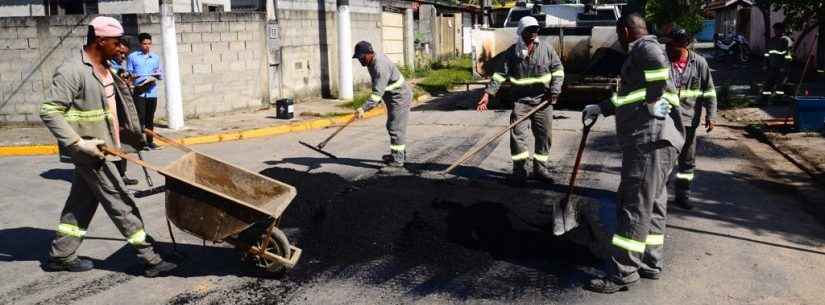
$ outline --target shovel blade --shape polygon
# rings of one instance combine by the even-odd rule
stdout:
[[[319,153],[320,153],[333,159],[338,159],[337,156],[336,156],[321,149],[309,144],[302,141],[298,141],[299,143],[300,144]]]

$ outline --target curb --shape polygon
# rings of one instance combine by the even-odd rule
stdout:
[[[248,130],[236,132],[231,132],[189,137],[177,140],[186,145],[206,144],[273,136],[296,132],[325,128],[331,126],[345,123],[353,118],[354,114],[346,114],[327,118],[323,118],[296,122],[275,126]],[[0,147],[0,157],[9,156],[24,156],[47,155],[53,155],[58,153],[58,149],[57,145],[26,145],[24,146],[6,146]],[[381,107],[372,110],[365,113],[364,119],[380,116],[386,113],[385,107]],[[160,146],[166,146],[159,142]]]

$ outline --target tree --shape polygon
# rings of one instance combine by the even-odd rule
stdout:
[[[763,22],[765,31],[764,32],[764,36],[765,42],[769,41],[771,37],[771,32],[770,30],[772,26],[771,19],[771,8],[772,4],[777,1],[769,0],[757,0],[753,2],[755,6],[760,9],[763,17]]]
[[[825,25],[825,4],[820,0],[773,0],[773,10],[780,10],[784,11],[786,28],[793,30],[801,30],[800,36],[796,39],[799,41],[803,40],[818,27]],[[801,44],[794,44],[794,51],[796,51]]]
[[[698,0],[681,0],[677,1],[669,0],[648,0],[646,1],[640,1],[644,12],[644,15],[649,24],[657,25],[661,26],[674,23],[684,28],[691,33],[696,33],[701,30],[704,19],[701,7],[704,1]]]

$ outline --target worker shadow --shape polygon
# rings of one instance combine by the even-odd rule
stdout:
[[[233,248],[217,246],[180,243],[175,246],[167,242],[153,241],[154,249],[163,257],[168,260],[179,263],[180,267],[172,272],[170,276],[188,277],[205,276],[218,276],[233,275],[265,278],[275,276],[242,260],[242,255]],[[21,227],[0,230],[0,262],[12,262],[35,261],[40,263],[42,268],[48,261],[48,253],[51,241],[55,236],[55,231],[31,227]],[[121,237],[106,237],[93,235],[85,237],[84,244],[104,242],[122,244],[123,246],[103,259],[92,257],[83,256],[81,247],[80,256],[92,260],[96,269],[124,273],[136,276],[143,276],[143,265],[136,256],[136,250],[127,244],[126,240]]]
[[[73,169],[50,169],[41,173],[40,176],[43,178],[51,180],[62,180],[68,182],[73,182]]]
[[[481,297],[492,291],[554,290],[572,287],[588,276],[580,270],[595,267],[599,262],[586,246],[575,243],[567,236],[557,237],[547,230],[553,215],[539,213],[543,203],[558,203],[562,193],[550,190],[509,188],[497,182],[472,179],[443,179],[412,175],[378,176],[352,181],[333,173],[325,172],[311,173],[277,166],[263,170],[261,174],[292,185],[301,190],[282,216],[280,227],[294,244],[303,249],[302,261],[288,275],[289,279],[298,282],[311,281],[331,273],[339,277],[357,277],[374,285],[391,284],[418,295],[447,293],[462,297],[468,296]],[[492,268],[499,271],[488,273]]]
[[[350,158],[302,157],[294,157],[292,158],[285,158],[278,160],[274,160],[264,161],[265,164],[274,166],[283,165],[298,165],[306,167],[306,172],[311,172],[321,168],[326,165],[339,165],[376,170],[382,168],[385,164],[380,160]],[[455,177],[471,178],[490,179],[503,181],[508,176],[504,173],[492,171],[472,166],[458,166],[448,175],[444,177],[448,178]],[[450,165],[431,163],[406,162],[405,167],[407,171],[404,175],[420,175],[437,174],[447,169]]]
[[[293,157],[289,158],[285,158],[278,160],[274,160],[264,161],[265,164],[270,165],[278,165],[287,164],[300,165],[307,168],[307,172],[319,169],[325,165],[341,165],[353,167],[372,169],[379,169],[384,165],[381,160],[361,159],[340,157],[336,158],[320,157]]]

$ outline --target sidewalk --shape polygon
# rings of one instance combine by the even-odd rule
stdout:
[[[321,128],[343,123],[351,118],[352,109],[346,107],[344,102],[338,100],[317,99],[295,104],[294,118],[290,120],[277,119],[274,107],[269,109],[249,110],[185,120],[185,128],[175,131],[165,128],[163,120],[159,121],[155,131],[166,136],[180,140],[186,144],[200,144],[277,135],[292,132]],[[0,126],[0,156],[56,154],[57,150],[54,138],[46,128],[42,126]],[[367,118],[383,115],[385,111],[382,106],[367,113]],[[420,103],[428,100],[429,96],[425,95],[419,98],[415,103]]]

